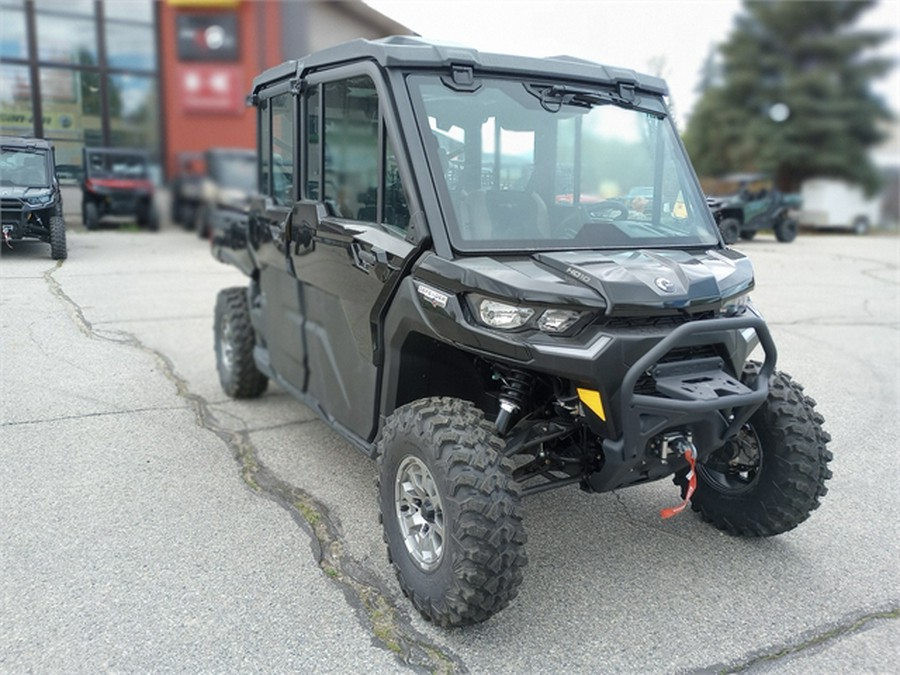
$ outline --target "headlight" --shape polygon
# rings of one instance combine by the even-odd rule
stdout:
[[[725,300],[720,310],[720,315],[730,317],[741,315],[746,311],[750,303],[750,298],[749,294],[745,293]]]
[[[483,298],[477,303],[478,309],[478,315],[482,323],[490,327],[506,330],[519,328],[525,325],[534,314],[534,310],[527,307],[521,307],[489,299]]]
[[[469,298],[479,322],[489,327],[504,330],[514,330],[527,327],[536,328],[546,333],[555,334],[564,333],[574,326],[585,314],[585,312],[558,308],[544,308],[512,304],[477,295],[473,295]]]
[[[584,313],[571,310],[559,309],[548,309],[542,313],[537,322],[537,327],[544,332],[553,333],[563,333],[573,326],[581,317]]]
[[[26,202],[31,205],[40,205],[49,204],[52,200],[52,194],[45,194],[41,195],[26,197]]]

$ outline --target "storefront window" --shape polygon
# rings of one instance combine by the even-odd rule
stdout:
[[[0,133],[4,135],[34,137],[33,110],[29,71],[27,66],[4,64],[0,71]]]
[[[115,146],[148,149],[157,160],[160,150],[157,40],[155,0],[0,0],[0,124],[0,134],[43,137],[53,142],[57,150],[57,163],[68,176],[74,176],[81,166],[81,147]],[[35,28],[34,41],[30,42],[29,25]],[[33,74],[40,79],[40,87],[31,78]]]
[[[148,149],[155,158],[158,153],[158,125],[157,112],[159,105],[155,78],[133,75],[113,75],[108,78],[108,93],[110,120],[110,133],[111,145],[115,147],[126,147]]]
[[[98,62],[97,39],[94,19],[82,19],[69,16],[47,15],[38,13],[36,17],[37,24],[38,56],[39,61],[48,62],[96,66]]]
[[[151,25],[145,26],[121,23],[107,23],[105,31],[108,65],[113,68],[152,71],[155,67],[155,39],[153,30]]]
[[[153,23],[153,4],[152,0],[107,0],[104,4],[104,14],[107,19],[117,19],[136,22]]]
[[[93,0],[35,0],[35,5],[38,12],[55,12],[93,16],[94,14],[94,4]]]
[[[40,70],[43,109],[43,124],[45,137],[57,141],[74,141],[90,144],[101,144],[102,134],[101,107],[98,75],[92,72],[61,68],[45,68]]]
[[[0,8],[2,16],[0,23],[0,58],[7,59],[26,59],[28,55],[27,35],[24,11],[5,7]]]

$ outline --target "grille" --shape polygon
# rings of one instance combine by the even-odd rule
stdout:
[[[5,211],[20,211],[23,206],[22,200],[15,198],[3,198],[0,202],[0,210]]]
[[[695,314],[678,314],[659,316],[635,317],[613,317],[603,321],[603,325],[610,328],[622,329],[633,328],[673,328],[693,321],[714,318],[714,312],[702,312]]]

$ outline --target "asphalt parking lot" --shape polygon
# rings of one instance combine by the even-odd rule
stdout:
[[[276,386],[256,401],[230,401],[219,389],[212,346],[212,311],[218,289],[245,283],[240,273],[213,260],[204,241],[168,224],[157,234],[115,228],[86,232],[75,216],[69,218],[69,258],[56,264],[45,244],[21,242],[0,257],[0,672],[180,671],[431,672],[513,673],[895,672],[900,655],[900,544],[897,438],[900,434],[900,240],[894,235],[804,234],[787,246],[766,235],[735,246],[752,256],[758,274],[755,301],[769,321],[779,352],[779,367],[807,386],[831,432],[834,476],[820,508],[798,529],[769,540],[738,540],[712,529],[691,512],[663,522],[657,511],[678,501],[668,480],[601,496],[571,488],[536,496],[526,501],[529,565],[517,600],[487,623],[466,629],[438,630],[412,613],[389,568],[378,523],[372,463]]]

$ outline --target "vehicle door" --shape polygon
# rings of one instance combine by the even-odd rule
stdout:
[[[309,374],[308,390],[328,417],[363,440],[371,440],[376,432],[379,375],[373,361],[377,316],[383,291],[398,279],[398,271],[415,246],[406,237],[411,214],[393,141],[386,129],[384,92],[375,66],[359,65],[312,77],[304,85],[303,101],[304,157],[301,183],[303,195],[294,212],[290,252],[296,276],[301,283]]]
[[[303,320],[300,295],[287,253],[286,232],[290,225],[294,200],[293,169],[295,161],[295,96],[290,92],[290,82],[283,82],[260,92],[258,106],[258,193],[251,198],[250,218],[248,224],[248,240],[259,270],[259,284],[261,295],[263,330],[271,366],[287,385],[302,392],[306,381],[305,353],[302,332]]]

